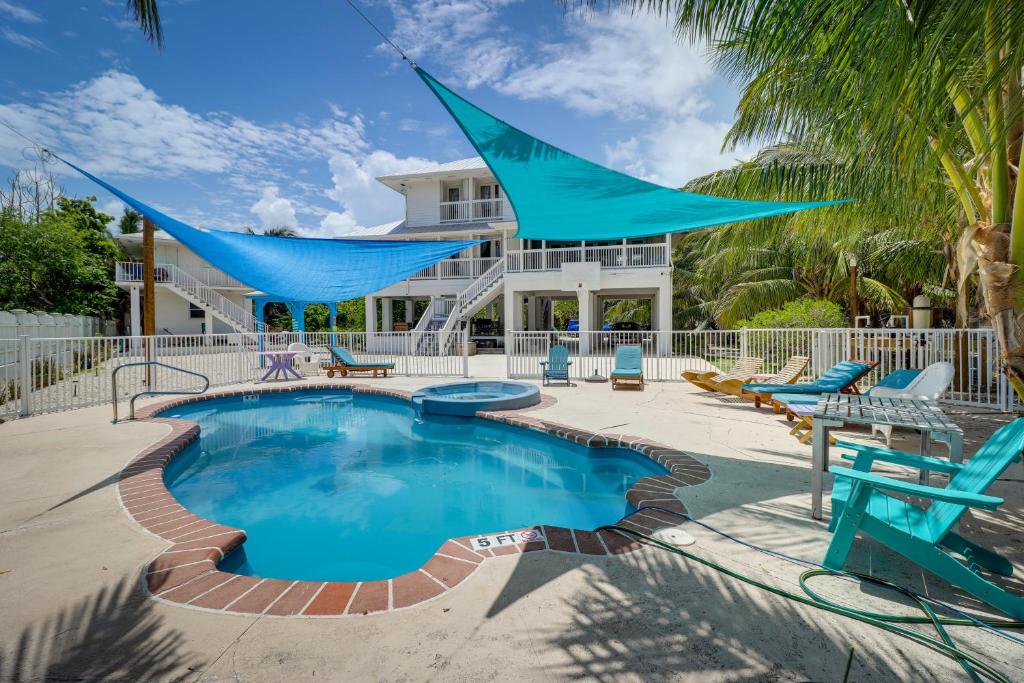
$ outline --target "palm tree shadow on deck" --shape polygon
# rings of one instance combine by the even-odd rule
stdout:
[[[20,634],[6,634],[0,646],[0,681],[133,680],[178,680],[203,667],[205,662],[185,650],[186,638],[182,632],[165,626],[163,618],[154,611],[155,603],[142,594],[134,577],[126,576],[116,583],[23,627]]]

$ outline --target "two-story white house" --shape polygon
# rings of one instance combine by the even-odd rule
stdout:
[[[483,240],[480,244],[366,297],[366,332],[400,329],[454,331],[467,327],[480,348],[501,349],[506,330],[553,331],[555,301],[577,301],[579,330],[602,330],[607,303],[625,299],[649,299],[653,330],[672,330],[671,234],[639,239],[592,242],[523,240],[516,238],[516,218],[506,195],[480,157],[438,165],[408,173],[381,177],[377,180],[405,197],[405,219],[365,230],[358,239]],[[190,334],[257,330],[250,300],[252,289],[207,263],[164,232],[156,232],[157,333]],[[140,294],[143,268],[140,263],[122,263],[117,268],[117,283],[131,292],[130,331],[135,335],[141,330]],[[141,260],[142,235],[122,235],[117,238],[134,260]]]
[[[256,332],[257,326],[252,310],[252,302],[246,297],[253,289],[208,263],[167,233],[157,229],[154,235],[156,334],[213,334],[241,331]],[[118,285],[130,293],[129,314],[124,328],[132,335],[142,335],[142,309],[141,302],[143,282],[142,249],[142,233],[114,236],[132,261],[117,263],[115,278]]]
[[[367,331],[394,330],[394,301],[404,301],[405,323],[420,330],[436,329],[455,330],[470,324],[470,333],[480,346],[501,346],[505,330],[553,330],[555,301],[570,299],[578,302],[578,321],[580,330],[600,330],[608,321],[603,317],[607,302],[625,299],[650,299],[653,329],[668,331],[672,325],[671,234],[641,239],[589,242],[524,240],[513,237],[517,229],[516,217],[504,192],[481,158],[477,157],[425,168],[414,172],[381,177],[377,180],[405,196],[405,219],[378,227],[365,237],[377,239],[481,239],[483,243],[366,298]],[[423,314],[417,318],[413,312],[422,307],[421,301],[429,302]]]

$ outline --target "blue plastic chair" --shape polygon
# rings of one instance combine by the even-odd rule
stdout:
[[[615,359],[615,366],[610,375],[613,389],[623,386],[632,386],[641,391],[644,387],[642,364],[642,347],[634,345],[624,345],[616,348]]]
[[[573,363],[569,359],[569,351],[564,345],[558,344],[550,347],[547,361],[542,361],[541,364],[543,368],[542,379],[543,386],[547,386],[553,381],[564,381],[566,385],[571,385],[569,374],[569,366]]]
[[[836,444],[855,452],[856,456],[842,456],[854,463],[852,468],[830,467],[836,478],[832,493],[832,539],[823,563],[826,567],[838,571],[844,568],[858,531],[868,535],[927,570],[992,606],[1018,619],[1024,619],[1024,599],[982,577],[981,568],[1002,576],[1012,576],[1013,567],[1006,558],[959,535],[953,528],[968,508],[995,510],[1004,500],[985,494],[986,489],[1013,463],[1019,461],[1024,445],[1024,418],[1020,418],[996,431],[965,465],[864,445],[841,442]],[[951,479],[945,488],[927,486],[870,473],[875,460],[921,469],[947,473]],[[890,494],[898,494],[933,500],[930,507],[923,509]],[[963,556],[966,564],[953,557],[950,552]]]

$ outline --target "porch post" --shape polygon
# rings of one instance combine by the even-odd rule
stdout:
[[[414,310],[415,312],[415,300],[411,299],[405,299],[405,322],[410,325],[410,329],[415,323]]]
[[[591,335],[586,333],[592,331],[592,301],[593,297],[590,290],[580,287],[577,291],[579,314],[579,328],[580,332],[579,343],[579,353],[582,355],[589,354],[590,348],[590,341]]]
[[[376,315],[377,311],[376,302],[376,298],[369,295],[365,297],[365,327],[367,333],[372,333],[377,331],[377,324]]]
[[[534,295],[529,295],[526,297],[527,307],[527,329],[531,331],[535,331],[538,329],[537,318],[538,320],[537,310],[538,298]]]
[[[391,297],[381,297],[381,332],[389,332],[393,331],[393,308],[392,304],[393,300]]]
[[[140,295],[140,287],[132,285],[130,289],[130,336],[135,337],[141,336],[142,332],[141,325],[142,319]],[[133,340],[131,345],[133,352],[137,352],[139,344],[137,340]]]
[[[670,355],[671,351],[672,311],[672,296],[671,283],[660,287],[656,295],[655,300],[658,337],[658,354],[662,356]]]

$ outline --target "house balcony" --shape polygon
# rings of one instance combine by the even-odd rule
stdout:
[[[224,272],[212,267],[186,268],[156,263],[155,268],[155,279],[157,283],[170,281],[170,272],[173,268],[184,272],[202,284],[212,288],[225,289],[241,289],[248,290],[253,289]],[[114,280],[120,285],[143,282],[143,262],[117,262]]]
[[[563,264],[594,262],[600,263],[601,269],[632,269],[665,267],[670,264],[670,251],[668,243],[651,244],[596,246],[584,246],[576,247],[510,251],[506,253],[506,272],[511,273],[554,271],[561,270]]]
[[[409,277],[408,280],[435,280],[476,279],[489,270],[499,259],[495,258],[458,258],[441,261]]]
[[[511,206],[505,198],[496,199],[481,199],[462,201],[452,201],[440,202],[440,223],[447,223],[515,220]]]

